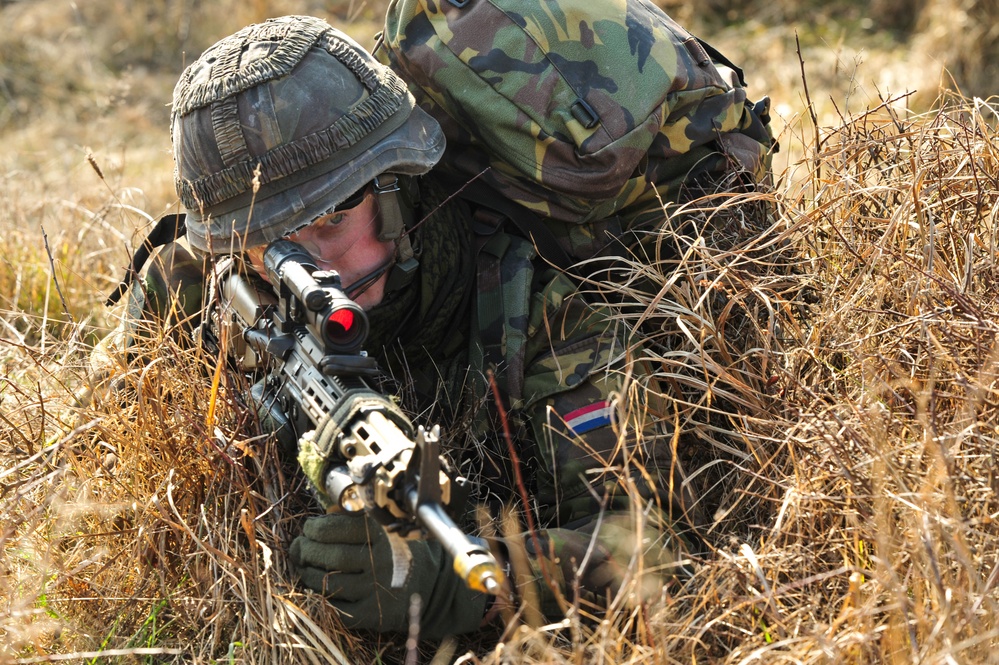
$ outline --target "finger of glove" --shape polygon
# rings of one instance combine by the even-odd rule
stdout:
[[[391,593],[374,585],[372,580],[366,576],[336,574],[314,568],[303,568],[298,571],[303,585],[312,590],[325,595],[330,603],[342,613],[345,626],[352,629],[391,630],[401,630],[405,628],[409,607],[403,591],[396,594]]]
[[[371,576],[365,573],[344,573],[332,572],[318,568],[305,567],[296,569],[303,585],[326,596],[339,603],[355,603],[363,605],[367,601],[389,606],[408,595],[404,589],[393,591],[377,584]]]
[[[303,527],[303,535],[311,540],[323,543],[351,543],[355,544],[366,543],[377,535],[380,528],[377,524],[368,520],[365,516],[345,513],[332,513],[307,519]]]
[[[293,568],[303,564],[303,560],[301,554],[301,549],[302,543],[308,540],[299,536],[293,540],[289,548],[289,559]]]
[[[293,565],[297,567],[314,567],[328,572],[332,571],[353,573],[372,570],[372,549],[366,545],[332,544],[313,541],[301,535],[293,541],[289,554]]]
[[[367,575],[357,574],[359,575],[334,575],[326,585],[333,590],[333,596],[336,600],[344,602],[353,602],[362,607],[366,603],[372,603],[382,606],[389,607],[411,596],[407,588],[393,589]]]
[[[430,584],[427,579],[417,579],[412,586],[423,598],[423,609],[421,617],[421,637],[428,639],[438,639],[446,635],[460,634],[474,631],[480,626],[488,599],[486,595],[469,589],[461,579],[453,571],[451,558],[434,542],[421,543],[425,551],[421,557],[426,571],[436,570],[436,576]]]
[[[343,593],[343,586],[341,582],[344,577],[352,577],[348,575],[344,575],[313,567],[302,567],[295,569],[301,582],[306,587],[330,598],[340,597],[345,601],[355,601],[357,597],[350,597]]]
[[[304,567],[296,570],[303,585],[310,589],[326,596],[331,602],[342,603],[361,603],[366,602],[376,594],[376,589],[386,600],[391,600],[392,596],[387,592],[377,589],[372,578],[366,574],[349,574],[334,572],[312,567]]]
[[[449,595],[435,594],[421,616],[421,639],[439,639],[447,635],[455,635],[473,632],[479,628],[484,617],[489,596],[469,589],[463,585],[453,589],[453,593]]]
[[[409,617],[409,601],[406,597],[378,592],[369,588],[368,592],[364,598],[355,602],[347,601],[338,597],[333,597],[328,600],[340,613],[343,624],[348,628],[354,630],[392,631],[403,632],[408,629]]]

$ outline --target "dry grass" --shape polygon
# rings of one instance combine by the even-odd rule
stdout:
[[[999,163],[994,109],[985,102],[946,96],[935,111],[909,116],[900,100],[831,105],[826,73],[808,81],[823,131],[813,134],[804,95],[785,94],[784,155],[792,155],[773,195],[698,198],[672,220],[686,232],[661,238],[661,260],[635,263],[627,317],[639,317],[652,342],[646,353],[672,398],[671,418],[690,452],[684,460],[689,485],[703,495],[705,552],[695,559],[690,577],[667,587],[659,602],[634,608],[624,603],[609,621],[593,625],[571,611],[565,623],[539,628],[513,627],[499,645],[484,640],[443,645],[469,662],[994,663],[999,630],[996,584],[999,505],[996,262]],[[54,130],[33,134],[30,123],[8,119],[4,135],[30,147],[23,158],[4,157],[0,281],[0,662],[269,662],[388,661],[406,656],[402,643],[344,633],[324,603],[290,583],[284,552],[307,506],[299,476],[258,436],[233,385],[213,372],[217,363],[156,334],[141,349],[144,361],[120,368],[118,392],[81,410],[71,398],[83,385],[89,342],[113,324],[98,306],[148,216],[142,211],[169,205],[169,173],[144,194],[129,186],[149,164],[164,163],[162,137],[129,147],[112,139],[96,155],[99,178],[76,137],[54,154],[42,150]],[[786,67],[775,79],[791,81],[798,68],[793,46],[779,44]],[[775,3],[770,11],[806,13],[806,4]],[[806,63],[825,56],[805,39]],[[91,119],[105,132],[112,124],[113,114]],[[836,90],[854,90],[858,79],[847,76]],[[773,217],[757,214],[764,200],[778,211]],[[100,72],[91,95],[108,94]]]

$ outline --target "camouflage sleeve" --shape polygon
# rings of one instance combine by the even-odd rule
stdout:
[[[168,328],[178,327],[186,332],[200,325],[205,283],[205,268],[204,259],[198,258],[183,239],[163,246],[152,260],[144,280],[146,300],[143,310],[144,317]]]
[[[125,298],[126,303],[117,327],[97,344],[90,356],[91,391],[104,383],[128,362],[138,340],[168,332],[180,341],[191,339],[189,333],[199,324],[204,286],[204,264],[182,239],[162,246],[149,261],[142,279],[133,283]]]
[[[541,528],[536,538],[523,539],[542,610],[548,618],[563,616],[566,600],[592,603],[591,612],[622,591],[635,599],[658,596],[666,579],[677,573],[675,564],[682,550],[676,528],[683,522],[696,521],[694,497],[684,493],[668,427],[663,426],[661,398],[641,386],[652,378],[647,364],[627,361],[635,350],[608,312],[571,295],[574,286],[563,276],[555,276],[532,302],[525,362],[524,406],[520,414],[532,441],[522,464],[532,469],[534,497]]]

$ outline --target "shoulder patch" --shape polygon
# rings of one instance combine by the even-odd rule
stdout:
[[[606,426],[611,423],[611,406],[605,399],[570,412],[563,416],[566,425],[574,434],[579,435],[600,427]]]

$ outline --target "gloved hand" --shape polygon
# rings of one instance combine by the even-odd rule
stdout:
[[[488,596],[469,589],[452,570],[453,560],[437,541],[395,539],[398,550],[394,552],[388,536],[382,526],[368,516],[339,513],[310,518],[305,522],[303,534],[293,541],[289,552],[292,565],[305,586],[326,595],[330,603],[341,612],[344,624],[347,628],[374,630],[384,632],[408,632],[410,600],[413,594],[419,594],[421,600],[420,638],[435,639],[476,630],[482,621]]]

